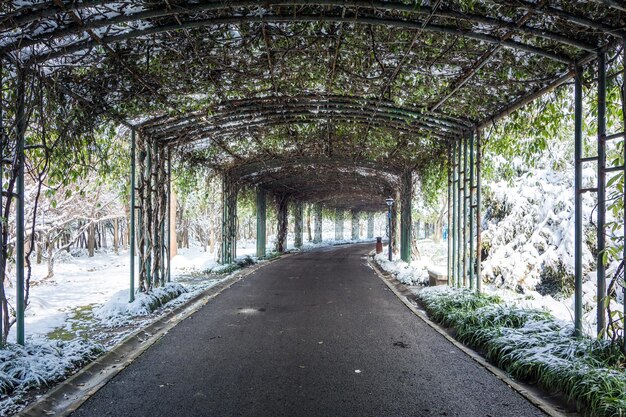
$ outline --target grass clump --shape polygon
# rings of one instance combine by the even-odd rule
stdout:
[[[424,304],[431,318],[445,326],[454,328],[460,341],[481,350],[490,361],[511,374],[515,378],[540,385],[547,389],[561,392],[568,398],[576,402],[579,408],[595,416],[626,416],[626,374],[624,370],[624,357],[619,350],[619,346],[608,341],[589,338],[575,338],[573,325],[556,320],[548,311],[521,308],[507,305],[498,297],[477,294],[465,289],[435,287],[422,291],[418,296]]]

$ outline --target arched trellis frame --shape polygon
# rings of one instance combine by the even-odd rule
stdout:
[[[25,74],[40,78],[95,117],[103,117],[140,130],[140,219],[143,282],[163,277],[163,245],[163,192],[163,147],[172,145],[220,148],[220,156],[211,162],[229,169],[238,164],[239,149],[230,149],[239,142],[248,147],[243,137],[259,143],[276,133],[279,126],[327,124],[329,134],[315,138],[325,157],[335,158],[337,137],[351,141],[347,148],[372,135],[378,125],[398,140],[367,155],[360,148],[352,153],[340,148],[340,157],[392,166],[393,170],[419,169],[420,160],[442,156],[441,151],[413,160],[407,156],[422,146],[452,146],[451,194],[455,194],[452,215],[456,229],[456,261],[451,265],[458,283],[467,272],[474,228],[466,219],[480,218],[480,151],[470,171],[472,150],[479,145],[480,129],[573,78],[578,67],[587,66],[607,50],[624,42],[624,9],[607,0],[588,5],[583,2],[497,0],[497,13],[479,1],[471,13],[452,2],[440,2],[433,6],[414,6],[395,1],[298,1],[262,3],[247,1],[210,2],[180,1],[173,7],[130,0],[115,1],[87,0],[75,2],[56,0],[29,6],[0,5],[0,59],[3,67],[12,66],[11,74]],[[321,205],[365,205],[372,194],[353,189],[329,199],[313,195],[318,184],[309,184],[300,193],[316,206],[316,224],[321,223]],[[16,143],[16,167],[23,182],[23,157],[20,151],[26,128],[16,116],[11,137]],[[23,343],[23,297],[19,277],[18,267],[18,339]],[[289,178],[275,178],[264,186],[287,189],[295,187]],[[17,82],[15,108],[24,111],[24,90]],[[308,28],[311,41],[296,45],[288,42]],[[598,131],[599,145],[621,135]],[[4,201],[15,199],[23,207],[23,187],[18,187],[16,195],[7,195]],[[353,135],[333,136],[333,129],[344,129],[351,128]],[[520,68],[515,77],[502,76],[501,69]],[[268,160],[278,157],[260,146],[256,149]],[[381,40],[392,31],[396,37],[388,46]],[[325,82],[310,76],[323,67]],[[218,38],[234,29],[238,34],[234,39]],[[605,171],[619,169],[599,165],[601,182]],[[206,97],[191,97],[197,90],[208,91]],[[473,147],[467,131],[475,131]],[[17,235],[18,248],[23,240],[23,231]],[[389,155],[386,159],[372,157],[375,153]],[[321,192],[333,191],[332,181]],[[342,45],[350,45],[350,50],[342,54]],[[476,287],[481,283],[478,265]],[[389,193],[382,181],[376,185]],[[601,183],[596,190],[602,200]]]

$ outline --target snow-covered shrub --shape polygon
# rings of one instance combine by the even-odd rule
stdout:
[[[375,260],[384,270],[394,275],[397,280],[402,283],[408,285],[412,285],[427,284],[429,279],[427,268],[428,264],[421,260],[414,260],[409,264],[400,259],[396,259],[390,262],[387,254],[384,252],[375,256]]]
[[[10,344],[0,351],[0,411],[0,415],[10,414],[20,406],[7,396],[17,392],[22,392],[32,388],[45,387],[65,378],[74,371],[101,355],[105,351],[101,345],[85,340],[78,339],[70,341],[42,341],[28,340],[25,346]]]
[[[125,324],[129,321],[138,316],[147,316],[163,305],[187,292],[187,289],[182,285],[178,283],[168,283],[166,286],[155,289],[149,293],[139,293],[131,304],[128,301],[128,290],[123,290],[117,293],[106,303],[94,309],[94,316],[103,322],[103,324],[113,327]]]
[[[521,308],[505,304],[497,297],[477,294],[467,290],[444,287],[425,288],[418,295],[429,314],[435,321],[456,329],[458,339],[483,351],[488,359],[520,380],[539,383],[552,390],[558,390],[574,401],[583,409],[595,416],[626,415],[626,374],[622,367],[625,359],[618,346],[607,341],[588,337],[576,338],[571,324],[554,319],[547,311]]]
[[[573,178],[572,172],[562,172],[549,169],[534,169],[521,176],[508,181],[503,180],[488,183],[485,188],[485,217],[483,225],[483,248],[489,252],[483,264],[484,279],[493,284],[522,292],[526,289],[537,290],[544,294],[553,294],[568,295],[573,285],[574,261],[574,194],[572,190]],[[588,272],[594,267],[594,258],[588,247],[583,245],[583,269]],[[590,195],[585,194],[583,198],[583,215],[587,222],[592,211],[594,202]],[[586,169],[585,178],[590,180],[594,173]]]

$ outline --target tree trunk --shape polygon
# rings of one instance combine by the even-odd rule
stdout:
[[[113,231],[113,241],[114,251],[116,255],[119,254],[119,240],[118,236],[119,230],[119,223],[117,217],[115,220],[114,218]]]
[[[89,257],[93,257],[95,253],[95,226],[93,222],[89,225],[88,230],[88,243],[87,241],[88,249],[88,255]]]

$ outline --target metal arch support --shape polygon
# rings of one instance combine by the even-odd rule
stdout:
[[[523,26],[478,15],[439,10],[435,12],[432,8],[422,6],[416,7],[412,5],[378,1],[345,1],[340,3],[332,0],[326,1],[306,2],[310,5],[317,5],[336,6],[367,9],[381,9],[387,12],[409,12],[421,15],[430,15],[434,12],[436,17],[450,18],[478,24],[484,24],[527,34],[547,39],[584,50],[592,50],[593,46],[584,42],[574,40],[556,32],[552,32]],[[39,42],[82,32],[87,29],[93,29],[104,26],[123,23],[128,21],[154,18],[184,14],[179,11],[168,8],[137,11],[133,13],[124,13],[106,20],[93,20],[82,24],[80,28],[58,28],[53,35],[35,37],[31,42]],[[59,13],[60,9],[49,8],[32,13],[27,14],[15,20],[18,25],[22,26],[41,17],[51,17]],[[186,14],[219,10],[225,7],[221,4],[215,5],[201,3],[194,7],[187,5]],[[106,0],[91,0],[80,4],[69,5],[64,9],[73,11],[99,4],[105,4]],[[244,0],[229,4],[231,8],[251,6],[256,3]],[[587,27],[590,22],[585,19],[577,19],[577,23]],[[293,1],[285,3],[279,2],[273,4],[279,6],[283,4],[294,5]],[[608,0],[602,0],[612,6],[615,2]],[[602,26],[591,26],[600,29],[609,29]],[[534,11],[536,5],[533,4],[531,10]],[[7,24],[1,27],[8,28]]]
[[[412,172],[407,172],[402,176],[401,187],[401,198],[400,202],[401,206],[400,233],[400,252],[402,260],[410,263],[411,259],[412,226],[412,203],[413,185]]]
[[[265,190],[259,187],[256,191],[256,221],[257,219],[256,228],[256,256],[263,259],[266,255],[266,234],[267,212],[267,194]]]
[[[173,31],[228,24],[259,23],[321,22],[331,22],[395,27],[399,29],[424,31],[465,37],[490,44],[501,45],[507,48],[520,50],[544,57],[563,64],[570,64],[571,60],[565,56],[527,44],[511,40],[502,40],[495,36],[474,32],[466,32],[454,27],[430,24],[423,24],[425,22],[373,17],[320,15],[319,14],[307,15],[226,16],[217,18],[200,19],[192,21],[187,21],[139,29],[135,29],[118,35],[102,36],[99,42],[92,40],[80,41],[53,52],[47,52],[43,55],[35,55],[31,60],[33,64],[39,64],[46,61],[92,48],[102,43],[107,44],[150,35]],[[50,35],[46,39],[27,41],[29,40],[19,40],[23,43],[14,43],[3,48],[2,52],[6,52],[27,46],[36,44],[49,39]]]

